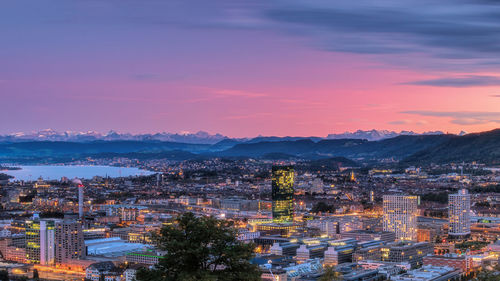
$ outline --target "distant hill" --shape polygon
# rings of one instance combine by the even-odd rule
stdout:
[[[0,143],[0,158],[25,157],[40,157],[49,156],[53,157],[75,155],[80,155],[106,153],[119,153],[142,152],[159,152],[179,150],[183,151],[196,152],[205,151],[211,145],[199,144],[192,144],[169,142],[124,141],[99,141],[82,143],[78,142],[62,142],[40,141],[34,142]]]
[[[440,135],[445,133],[438,131],[425,132],[421,134],[410,131],[403,131],[399,132],[384,130],[358,130],[354,132],[347,132],[335,134],[329,134],[326,139],[365,139],[371,141],[376,141],[385,139],[392,138],[402,135],[408,135],[412,136],[417,135]]]
[[[432,163],[461,162],[476,161],[489,164],[500,164],[500,129],[492,131],[461,136],[446,134],[424,135],[401,135],[391,138],[374,141],[369,141],[365,139],[332,139],[300,138],[290,137],[282,139],[277,137],[263,137],[251,140],[241,139],[224,139],[213,144],[199,144],[149,140],[138,141],[134,140],[104,140],[84,142],[50,141],[0,142],[0,160],[7,162],[14,162],[18,159],[35,162],[48,157],[62,161],[69,161],[88,156],[97,158],[114,157],[127,157],[141,159],[163,159],[180,160],[201,159],[214,157],[231,158],[256,158],[272,160],[289,160],[293,159],[318,160],[342,157],[356,163],[370,163],[384,160],[399,161],[406,165],[420,165]],[[342,165],[355,165],[344,161]]]
[[[290,141],[261,142],[257,143],[246,143],[238,144],[227,150],[220,152],[219,155],[224,156],[240,156],[259,157],[271,153],[282,153],[307,158],[307,155],[318,155],[324,158],[343,156],[352,159],[373,159],[392,158],[399,160],[407,157],[419,151],[442,143],[450,139],[453,135],[419,135],[417,136],[399,136],[394,138],[377,141],[371,141],[356,139],[323,140],[316,142],[308,139],[304,140]]]
[[[463,161],[468,162],[476,161],[488,164],[500,164],[500,129],[490,131],[465,135],[463,136],[452,136],[446,141],[439,144],[417,152],[412,155],[405,158],[402,163],[412,164],[415,163],[446,163],[455,162],[459,163]]]

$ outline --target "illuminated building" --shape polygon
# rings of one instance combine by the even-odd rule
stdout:
[[[371,241],[375,240],[380,241],[387,243],[394,242],[395,240],[395,236],[394,232],[380,232],[368,230],[354,230],[346,232],[345,232],[339,235],[343,239],[351,238],[360,241]]]
[[[278,223],[289,223],[293,222],[293,217],[294,207],[293,203],[294,187],[294,170],[292,166],[273,166],[272,171],[272,210],[273,222]]]
[[[470,195],[466,189],[462,189],[456,194],[449,194],[449,207],[448,205],[449,213],[449,231],[448,233],[451,238],[465,238],[471,234],[470,223]]]
[[[158,252],[146,251],[145,252],[133,253],[127,253],[126,256],[126,261],[129,263],[136,263],[146,265],[154,265],[158,264],[160,259],[163,257],[162,253]]]
[[[417,237],[417,216],[418,196],[400,195],[383,195],[383,230],[396,233],[396,239],[404,241],[405,240],[416,241]]]
[[[260,224],[256,225],[256,231],[269,235],[277,234],[282,236],[283,237],[288,237],[293,233],[303,226],[302,224],[288,223],[284,224],[274,223],[269,223],[267,224]]]
[[[381,249],[381,253],[382,261],[397,262],[406,262],[410,263],[411,267],[414,268],[422,265],[423,257],[433,253],[434,251],[433,245],[431,243],[423,242],[396,242],[385,245]]]
[[[78,189],[78,202],[79,218],[82,219],[83,219],[84,211],[84,189],[83,191],[84,186],[81,181],[77,178],[76,178],[71,182],[76,185],[77,185]]]
[[[353,254],[353,259],[352,257],[353,262],[357,261],[368,260],[380,260],[381,258],[381,248],[383,247],[383,243],[380,241],[375,241],[377,240],[373,241],[368,241],[359,243],[357,248]]]
[[[55,225],[55,260],[56,264],[64,264],[69,262],[73,260],[82,259],[85,255],[85,249],[84,238],[81,224],[79,222],[67,220],[57,221]]]
[[[461,271],[451,267],[439,267],[427,265],[417,269],[411,270],[406,273],[394,276],[391,276],[390,280],[395,281],[441,281],[456,280],[460,279]]]
[[[53,220],[40,220],[36,214],[33,219],[26,222],[26,261],[30,263],[46,265],[53,265],[55,258],[54,245],[55,247],[55,225]]]
[[[473,263],[471,256],[465,255],[460,256],[454,255],[439,256],[433,255],[435,256],[427,256],[423,258],[423,265],[441,266],[446,266],[461,270],[462,273],[467,273],[471,271]]]

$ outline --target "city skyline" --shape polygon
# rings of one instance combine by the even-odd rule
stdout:
[[[377,3],[341,1],[335,5],[321,2],[256,1],[251,3],[224,1],[208,4],[201,1],[186,3],[179,1],[124,2],[108,1],[57,1],[57,10],[48,1],[31,1],[29,6],[14,0],[3,2],[0,12],[1,45],[0,93],[6,105],[0,113],[0,118],[6,121],[0,132],[5,133],[53,128],[57,130],[102,131],[116,130],[137,133],[164,131],[174,132],[202,130],[237,137],[264,135],[321,136],[333,132],[373,129],[458,132],[477,132],[497,128],[500,123],[497,54],[498,23],[489,15],[500,7],[495,3],[462,1],[459,7],[452,1],[442,1],[436,8],[420,3],[401,4],[388,0]]]

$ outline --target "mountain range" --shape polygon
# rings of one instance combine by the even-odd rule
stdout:
[[[100,140],[107,141],[118,141],[122,140],[133,141],[161,141],[176,142],[198,144],[215,144],[223,140],[230,139],[240,142],[284,141],[285,140],[290,141],[304,139],[310,139],[314,141],[318,141],[324,139],[365,139],[370,141],[374,141],[391,138],[401,135],[439,135],[444,133],[440,131],[417,133],[410,131],[403,131],[399,132],[384,130],[358,130],[354,132],[347,132],[336,134],[329,134],[326,138],[318,137],[289,137],[260,136],[253,138],[232,138],[219,134],[212,134],[202,131],[194,133],[168,133],[164,132],[151,134],[142,134],[120,133],[112,130],[106,133],[91,131],[82,132],[72,131],[59,132],[52,129],[46,129],[41,131],[26,133],[21,132],[3,135],[0,135],[0,142],[40,141],[59,141],[82,142],[88,142]]]
[[[345,159],[346,163],[352,160],[359,164],[382,163],[388,163],[410,165],[424,165],[433,163],[466,162],[476,161],[487,164],[500,164],[500,129],[472,134],[459,135],[447,134],[428,134],[424,135],[410,134],[400,134],[394,137],[377,140],[373,140],[354,138],[329,139],[325,138],[285,137],[259,137],[251,139],[232,139],[222,136],[206,135],[202,133],[193,134],[185,137],[191,141],[209,138],[223,138],[219,141],[214,143],[193,143],[157,140],[153,138],[147,138],[136,140],[111,139],[110,133],[101,139],[82,141],[48,141],[24,139],[20,141],[0,141],[0,162],[39,161],[61,161],[80,159],[87,157],[99,158],[126,157],[137,159],[165,159],[178,161],[183,160],[218,157],[233,158],[256,158],[273,160],[296,159],[314,160],[329,159]],[[374,132],[370,132],[374,138]]]

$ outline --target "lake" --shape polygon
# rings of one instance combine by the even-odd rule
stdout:
[[[123,177],[141,175],[147,175],[154,174],[154,172],[149,171],[136,168],[126,167],[101,166],[79,165],[61,166],[49,165],[42,165],[38,166],[19,166],[22,170],[14,170],[0,171],[0,173],[4,173],[16,177],[10,181],[22,180],[27,181],[36,180],[40,177],[46,180],[60,180],[62,176],[71,179],[77,177],[79,178],[90,179],[95,176],[107,177],[105,176],[114,177]]]

